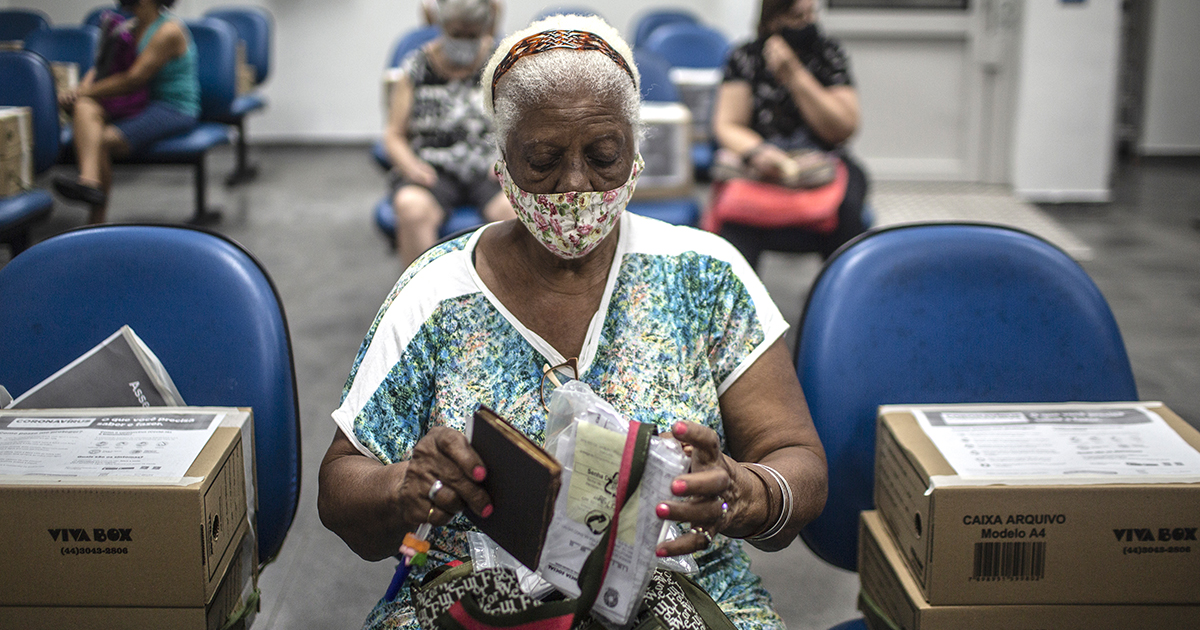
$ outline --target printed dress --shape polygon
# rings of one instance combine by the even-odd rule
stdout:
[[[725,440],[718,398],[788,327],[759,279],[732,246],[712,233],[670,225],[626,212],[621,218],[618,246],[600,307],[590,323],[578,364],[580,378],[630,419],[654,423],[663,431],[680,419],[710,426]],[[488,405],[537,442],[544,442],[544,413],[538,396],[543,367],[565,361],[555,349],[515,319],[482,282],[473,265],[474,249],[483,229],[429,250],[405,272],[381,308],[360,349],[333,419],[360,451],[386,464],[409,459],[413,446],[435,424],[461,429],[479,404]],[[738,541],[717,535],[711,548],[697,555],[700,572],[693,576],[742,630],[783,627]],[[465,542],[472,525],[461,515],[431,533],[430,567],[469,555]],[[369,628],[417,628],[406,588],[393,603],[379,602],[366,622]]]

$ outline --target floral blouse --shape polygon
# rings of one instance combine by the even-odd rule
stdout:
[[[711,233],[667,224],[626,212],[622,215],[618,246],[601,305],[590,323],[578,365],[580,378],[631,420],[653,423],[665,431],[677,420],[690,420],[713,428],[725,440],[718,398],[788,327],[758,277],[731,245]],[[381,308],[358,352],[333,420],[359,451],[386,464],[408,459],[416,442],[435,424],[459,429],[480,404],[489,406],[538,443],[544,442],[544,412],[538,397],[543,367],[562,363],[566,358],[512,315],[480,279],[474,267],[474,249],[484,228],[429,250],[406,270]],[[738,541],[717,536],[712,547],[696,556],[701,569],[695,577],[741,628],[783,628]],[[429,568],[452,559],[469,557],[465,535],[473,526],[460,514],[445,526],[432,530]],[[379,602],[368,621],[368,628],[417,628],[406,588],[393,603]]]

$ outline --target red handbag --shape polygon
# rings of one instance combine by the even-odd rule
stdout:
[[[838,209],[844,198],[849,177],[845,164],[838,158],[834,180],[821,187],[809,189],[795,189],[745,178],[735,178],[713,184],[712,204],[702,219],[702,227],[707,231],[718,233],[725,222],[765,228],[795,227],[808,229],[821,234],[832,233],[838,226]]]

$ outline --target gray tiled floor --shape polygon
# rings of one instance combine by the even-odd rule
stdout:
[[[258,180],[229,192],[217,182],[232,164],[229,152],[218,153],[210,161],[212,202],[225,207],[224,221],[215,227],[244,244],[262,260],[278,285],[289,318],[301,399],[304,453],[301,507],[279,558],[262,575],[263,607],[255,628],[357,628],[386,585],[392,570],[391,563],[364,563],[320,524],[315,507],[317,467],[334,429],[329,417],[361,338],[400,270],[384,239],[373,228],[368,210],[384,191],[384,180],[363,146],[266,148],[253,151],[263,171]],[[1143,399],[1162,399],[1194,424],[1200,421],[1200,234],[1193,225],[1200,219],[1200,160],[1169,160],[1124,166],[1117,178],[1114,204],[1044,207],[1044,211],[1092,252],[1083,264],[1109,300],[1123,332]],[[754,553],[756,565],[791,629],[825,628],[853,616],[858,578],[820,562],[798,542],[776,554]],[[110,217],[115,221],[181,222],[191,215],[190,171],[165,167],[139,170],[119,169]],[[790,321],[797,322],[805,292],[820,263],[816,257],[768,254],[760,270],[771,293]],[[36,231],[39,239],[83,223],[84,211],[60,204],[51,220]],[[0,266],[10,254],[0,247]],[[881,186],[881,193],[904,188]]]

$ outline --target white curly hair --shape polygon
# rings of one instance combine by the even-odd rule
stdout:
[[[623,116],[634,131],[635,148],[644,133],[641,118],[640,78],[631,49],[616,29],[597,16],[566,14],[550,16],[506,37],[498,46],[483,70],[481,80],[485,109],[492,116],[495,140],[502,154],[513,125],[523,112],[553,96],[576,87],[586,86],[600,98],[618,103]],[[605,54],[594,50],[555,49],[523,57],[501,76],[493,94],[492,83],[497,67],[513,47],[526,38],[537,33],[560,30],[589,32],[599,37],[625,60],[629,73]]]

